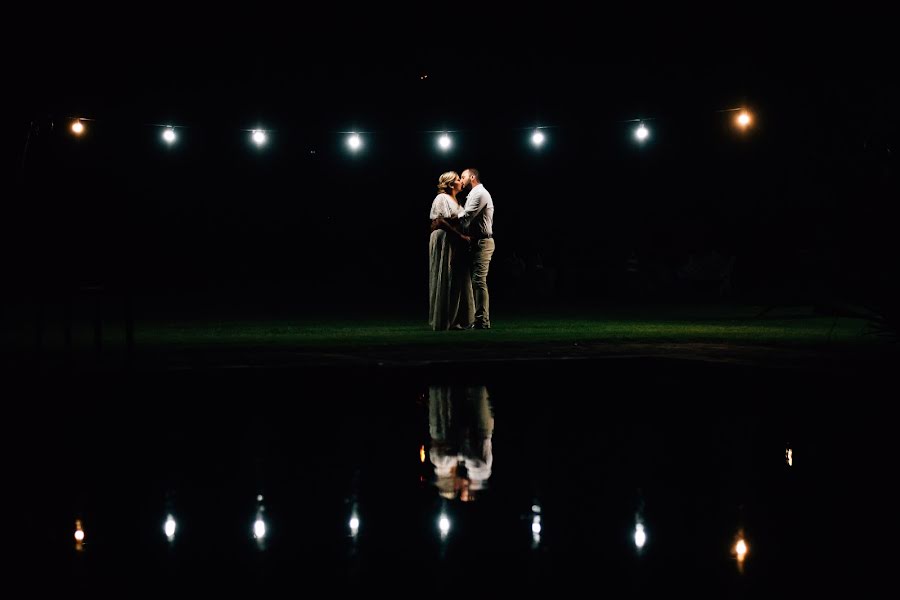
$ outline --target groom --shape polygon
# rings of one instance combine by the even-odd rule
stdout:
[[[482,184],[478,170],[471,168],[464,170],[460,180],[464,190],[468,190],[465,206],[459,214],[460,222],[472,240],[472,278],[475,306],[475,329],[490,329],[489,296],[486,280],[490,262],[495,246],[492,236],[492,227],[494,208],[491,196]]]

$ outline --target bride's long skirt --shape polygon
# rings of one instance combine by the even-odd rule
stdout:
[[[432,232],[429,244],[430,270],[429,283],[429,322],[432,330],[446,330],[456,325],[467,327],[474,322],[474,303],[469,258],[463,248],[445,231],[440,229]]]

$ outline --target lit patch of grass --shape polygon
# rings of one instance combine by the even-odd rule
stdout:
[[[729,315],[721,313],[701,318],[682,312],[660,310],[626,317],[621,314],[561,317],[540,317],[518,316],[497,320],[491,331],[465,331],[431,332],[426,323],[409,320],[374,320],[370,321],[339,319],[310,321],[296,320],[243,320],[212,322],[139,323],[136,332],[138,343],[145,346],[249,346],[314,348],[393,345],[418,346],[469,344],[486,345],[501,343],[589,342],[684,343],[699,342],[774,345],[815,345],[824,343],[859,344],[875,343],[874,337],[865,335],[866,323],[863,319],[820,317],[754,319],[745,315],[754,312],[737,309]]]

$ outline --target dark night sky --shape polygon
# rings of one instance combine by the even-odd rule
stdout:
[[[267,14],[258,28],[212,13],[181,19],[125,19],[115,28],[88,20],[75,29],[61,19],[23,18],[25,36],[5,41],[21,137],[10,146],[19,159],[30,120],[41,128],[33,135],[12,222],[24,223],[9,243],[30,248],[21,264],[23,275],[49,271],[75,278],[123,276],[154,286],[204,286],[219,280],[282,282],[299,288],[329,280],[339,289],[362,274],[378,281],[378,294],[416,296],[424,280],[426,217],[438,174],[477,165],[497,203],[498,263],[516,253],[538,253],[556,267],[595,255],[608,264],[632,249],[651,259],[674,266],[691,252],[720,248],[762,271],[772,257],[803,246],[844,255],[889,249],[889,233],[880,228],[895,213],[885,197],[896,191],[897,86],[884,19],[815,12],[791,18],[760,9],[744,22],[732,14],[674,12],[641,19],[630,13],[587,16],[556,10],[551,14],[483,15],[478,24],[462,13],[404,15],[410,26],[383,7],[353,19],[325,13],[298,20]],[[746,104],[757,112],[759,127],[743,140],[735,136],[718,110]],[[177,149],[163,150],[146,122],[187,125]],[[638,151],[622,119],[653,117],[653,143]],[[258,124],[275,129],[266,153],[251,152],[238,130]],[[60,131],[67,115],[94,116],[90,138],[75,142]],[[427,130],[446,128],[459,131],[453,155],[437,157]],[[368,153],[347,158],[338,131],[367,130]],[[551,144],[537,155],[522,143],[531,125],[550,125]]]

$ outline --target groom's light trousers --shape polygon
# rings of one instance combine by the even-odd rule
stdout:
[[[495,248],[495,244],[492,238],[478,240],[473,246],[472,269],[472,278],[475,308],[475,327],[490,328],[489,301],[488,287],[486,282],[490,261]]]

